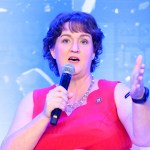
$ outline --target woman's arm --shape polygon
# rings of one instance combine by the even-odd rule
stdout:
[[[33,93],[31,93],[24,98],[21,102],[18,108],[12,125],[7,135],[2,144],[1,149],[4,150],[30,150],[34,149],[34,148],[41,137],[50,121],[51,113],[55,108],[60,108],[58,109],[64,110],[66,105],[66,101],[69,101],[67,100],[73,96],[67,92],[62,86],[57,86],[57,87],[49,91],[47,95],[46,96],[45,105],[42,112],[35,118],[32,121],[33,105]]]
[[[142,104],[133,103],[132,98],[141,100],[139,99],[144,96],[144,91],[143,77],[144,73],[144,66],[142,63],[142,57],[140,56],[138,56],[133,72],[131,76],[131,87],[130,89],[125,86],[124,84],[120,83],[116,86],[115,91],[115,98],[118,114],[119,117],[121,121],[125,127],[128,133],[131,138],[133,143],[138,146],[150,146],[150,99],[146,99],[148,100],[144,103]],[[130,90],[130,96],[127,98],[125,98],[125,96]]]
[[[49,122],[49,118],[47,117],[42,113],[32,120],[33,104],[32,93],[31,93],[25,97],[21,102],[16,112],[16,114],[12,125],[8,133],[1,146],[1,149],[4,150],[32,150],[35,146],[45,130]]]
[[[118,115],[122,123],[126,129],[133,143],[138,146],[150,146],[150,102],[149,100],[143,104],[134,104],[132,101],[131,97],[125,98],[125,95],[129,92],[129,88],[124,84],[122,83],[118,83],[115,89],[115,100],[117,108]]]

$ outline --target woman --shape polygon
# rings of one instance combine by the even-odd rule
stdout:
[[[71,13],[60,13],[52,22],[46,37],[44,40],[44,57],[48,59],[49,63],[50,69],[54,71],[57,76],[61,76],[62,72],[62,67],[67,63],[71,64],[75,67],[75,72],[72,76],[68,90],[61,86],[57,85],[42,89],[35,90],[24,98],[21,102],[19,106],[13,123],[2,145],[2,150],[29,150],[33,149],[52,150],[72,150],[76,149],[97,150],[107,150],[111,149],[116,150],[125,150],[130,149],[133,143],[139,146],[150,146],[150,134],[148,134],[150,130],[150,105],[148,100],[148,88],[144,88],[143,80],[144,70],[144,64],[142,64],[142,56],[138,56],[131,78],[131,90],[122,83],[115,81],[99,80],[94,78],[91,74],[95,69],[99,61],[99,56],[102,52],[102,40],[104,36],[93,17],[89,14],[81,12],[73,12]],[[51,114],[56,107],[62,110],[60,117],[56,126],[50,124]]]

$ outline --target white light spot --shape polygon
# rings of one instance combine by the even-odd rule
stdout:
[[[150,3],[149,1],[145,1],[145,2],[139,4],[139,10],[141,10],[145,9],[149,7]]]
[[[45,13],[46,12],[50,12],[51,10],[50,5],[48,4],[46,4],[44,8]]]
[[[141,24],[139,22],[135,22],[135,26],[139,26]]]
[[[0,13],[4,13],[9,11],[5,8],[0,8]]]
[[[105,33],[104,36],[107,37],[107,33]]]
[[[136,11],[133,9],[131,9],[130,12],[132,14]]]
[[[124,44],[121,44],[121,49],[123,50],[125,48]]]
[[[108,27],[108,24],[104,24],[103,27],[106,28]]]
[[[119,9],[117,7],[114,12],[116,13],[114,14],[119,14]]]
[[[27,20],[26,19],[25,24],[29,24],[29,21]]]
[[[125,79],[126,82],[130,81],[130,76],[127,76]]]
[[[119,61],[120,60],[117,56],[115,59],[115,61]]]
[[[4,75],[3,78],[5,83],[8,83],[9,81],[9,77],[6,75]]]
[[[19,87],[19,91],[23,91],[23,87]]]
[[[124,63],[124,66],[127,67],[130,65],[128,63]]]
[[[100,63],[103,63],[105,61],[102,59],[101,58]]]
[[[84,12],[91,13],[94,8],[95,8],[96,0],[85,0],[85,1],[82,7],[82,11]]]
[[[36,53],[35,49],[33,52],[32,50],[32,55],[36,54]]]

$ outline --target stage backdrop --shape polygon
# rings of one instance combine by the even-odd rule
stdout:
[[[129,85],[130,75],[134,65],[135,60],[138,54],[142,54],[146,65],[145,82],[146,86],[150,87],[150,33],[150,0],[106,0],[40,0],[12,0],[0,0],[0,144],[4,137],[13,118],[16,109],[20,101],[25,94],[34,89],[49,86],[55,82],[59,81],[49,69],[47,61],[42,58],[42,41],[47,31],[50,22],[59,12],[77,10],[91,13],[97,20],[99,25],[105,34],[105,38],[103,46],[104,48],[104,52],[101,57],[101,62],[94,75],[95,77],[113,80],[120,80]]]

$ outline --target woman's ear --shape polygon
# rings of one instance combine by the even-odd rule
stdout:
[[[51,48],[50,51],[51,54],[54,59],[56,59],[55,55],[55,51],[54,48]]]

